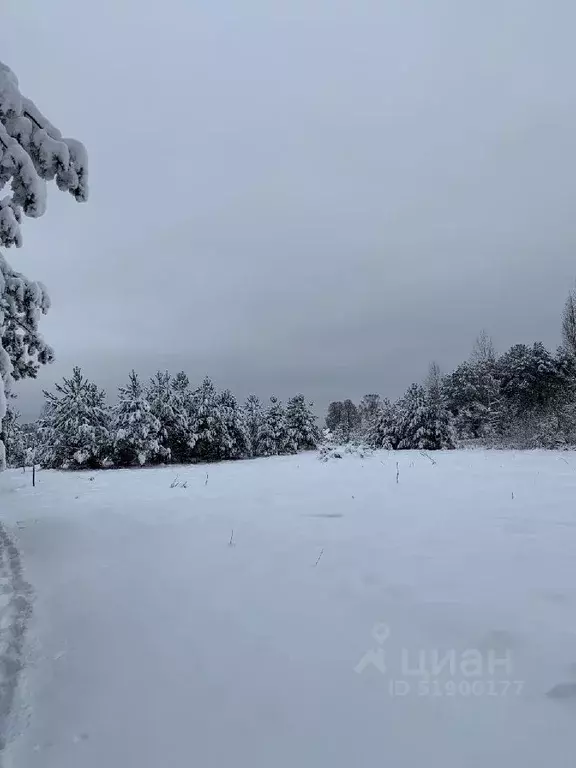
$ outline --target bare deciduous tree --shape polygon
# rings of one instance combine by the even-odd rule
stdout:
[[[425,388],[431,401],[436,402],[440,402],[442,398],[442,375],[440,367],[436,361],[432,361],[430,364],[428,373],[425,384]]]
[[[347,443],[359,427],[361,421],[360,414],[356,405],[349,399],[343,402],[337,401],[331,403],[328,410],[328,414],[326,418],[326,425],[331,431],[339,433],[339,436]]]
[[[475,362],[491,362],[495,360],[496,356],[493,340],[489,334],[483,329],[477,337],[472,348],[471,360]]]
[[[570,292],[565,304],[562,319],[562,336],[564,346],[569,353],[576,356],[576,289],[570,290]]]
[[[379,415],[382,407],[381,398],[379,394],[371,393],[363,396],[358,407],[363,429],[368,430],[373,426]]]

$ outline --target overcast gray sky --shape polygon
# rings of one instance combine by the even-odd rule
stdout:
[[[156,368],[185,369],[195,383],[207,373],[242,397],[250,391],[284,397],[301,390],[323,407],[330,400],[376,391],[395,397],[412,381],[421,379],[432,357],[446,370],[467,355],[476,333],[485,326],[501,351],[514,342],[541,340],[552,347],[558,343],[560,310],[576,275],[576,185],[575,6],[572,0],[485,0],[480,4],[455,0],[219,0],[98,0],[3,0],[0,31],[3,60],[16,71],[22,88],[64,133],[83,140],[90,154],[91,200],[82,206],[52,187],[46,217],[24,223],[24,248],[7,254],[14,267],[47,284],[54,304],[41,329],[57,351],[58,363],[41,371],[39,381],[19,385],[21,411],[33,415],[45,388],[79,363],[99,384],[113,390],[133,366],[147,376]]]

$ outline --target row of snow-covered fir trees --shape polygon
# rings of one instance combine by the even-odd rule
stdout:
[[[218,392],[208,377],[194,390],[185,374],[157,373],[145,386],[133,371],[114,405],[108,405],[105,393],[75,368],[71,377],[58,384],[54,393],[45,393],[46,401],[41,418],[35,424],[20,426],[16,412],[9,407],[1,429],[9,464],[16,467],[34,462],[52,468],[119,467],[170,462],[181,463],[279,455],[315,448],[321,440],[315,415],[301,394],[289,399],[285,406],[273,396],[264,406],[254,394],[241,407],[229,390]],[[480,334],[470,357],[444,376],[433,363],[423,384],[413,384],[394,404],[376,394],[365,395],[357,407],[350,399],[329,404],[323,441],[329,450],[331,445],[358,440],[375,448],[432,450],[449,448],[468,443],[516,448],[576,446],[576,292],[563,318],[564,344],[553,354],[542,343],[516,345],[498,356],[488,335]]]
[[[15,413],[9,409],[3,428],[8,465],[22,466],[33,461],[48,468],[71,468],[126,467],[170,462],[181,463],[279,455],[315,448],[319,438],[315,415],[303,395],[295,395],[284,405],[274,396],[264,407],[254,394],[241,407],[230,390],[218,391],[209,377],[196,389],[192,389],[186,374],[182,372],[173,377],[167,372],[158,372],[145,386],[133,370],[127,384],[120,388],[117,401],[112,407],[107,404],[106,393],[84,377],[80,368],[74,368],[72,376],[56,386],[55,393],[44,392],[46,400],[40,420],[34,425],[20,427]]]
[[[576,315],[575,311],[573,343],[565,331],[564,344],[553,354],[541,343],[515,345],[498,357],[490,339],[485,333],[478,337],[470,359],[462,363],[450,374],[442,375],[437,365],[432,364],[426,381],[421,385],[413,384],[399,400],[393,403],[376,395],[366,395],[358,407],[350,400],[330,403],[326,421],[335,442],[346,442],[352,439],[363,440],[374,448],[431,450],[454,447],[468,443],[516,448],[575,446],[576,442]]]

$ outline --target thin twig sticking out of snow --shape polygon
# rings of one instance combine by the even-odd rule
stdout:
[[[433,465],[436,465],[437,463],[434,459],[425,452],[424,451],[420,451],[420,454],[424,457],[428,459]]]
[[[569,463],[565,458],[561,457],[558,458],[563,461],[567,464],[569,464]]]
[[[319,563],[321,558],[322,558],[324,551],[323,547],[318,557],[316,562],[315,563],[314,567],[317,567],[318,563]]]
[[[232,529],[231,535],[229,543],[229,546],[234,546],[235,544],[233,540],[234,538],[234,529]]]
[[[396,481],[397,485],[399,482],[399,473],[400,475],[399,468],[399,464],[400,463],[396,462]]]
[[[209,478],[208,472],[207,474],[206,472],[205,485],[206,486],[207,486]]]

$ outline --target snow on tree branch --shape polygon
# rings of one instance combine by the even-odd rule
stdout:
[[[38,332],[39,318],[49,310],[50,302],[46,290],[41,283],[32,281],[12,269],[5,259],[0,254],[0,430],[6,413],[7,395],[10,391],[14,380],[36,377],[40,366],[53,360],[53,351]],[[4,446],[0,439],[0,471],[4,465]]]
[[[46,211],[46,181],[55,180],[59,190],[70,192],[78,202],[86,201],[88,194],[87,171],[87,154],[83,145],[74,139],[64,138],[58,129],[52,125],[31,101],[23,96],[20,92],[17,78],[10,68],[0,62],[0,193],[4,195],[9,187],[9,191],[0,201],[0,245],[7,247],[14,245],[18,247],[22,244],[20,225],[22,212],[29,217],[40,217]]]
[[[12,269],[0,254],[0,346],[10,363],[9,367],[3,368],[0,364],[0,374],[9,388],[12,379],[34,378],[40,366],[53,360],[53,351],[38,332],[39,318],[49,310],[50,302],[46,289],[41,283],[32,281]]]
[[[70,192],[78,202],[86,200],[88,195],[86,150],[82,144],[74,139],[64,138],[58,129],[48,121],[31,100],[21,95],[17,78],[10,68],[0,62],[0,247],[22,246],[21,224],[22,216],[39,217],[46,211],[46,182],[54,180],[60,190]],[[0,429],[6,412],[6,395],[10,390],[13,380],[36,376],[39,366],[52,360],[53,352],[38,333],[38,319],[49,309],[49,299],[45,288],[39,283],[31,281],[13,270],[0,255]],[[0,470],[4,463],[4,445],[0,439]]]

